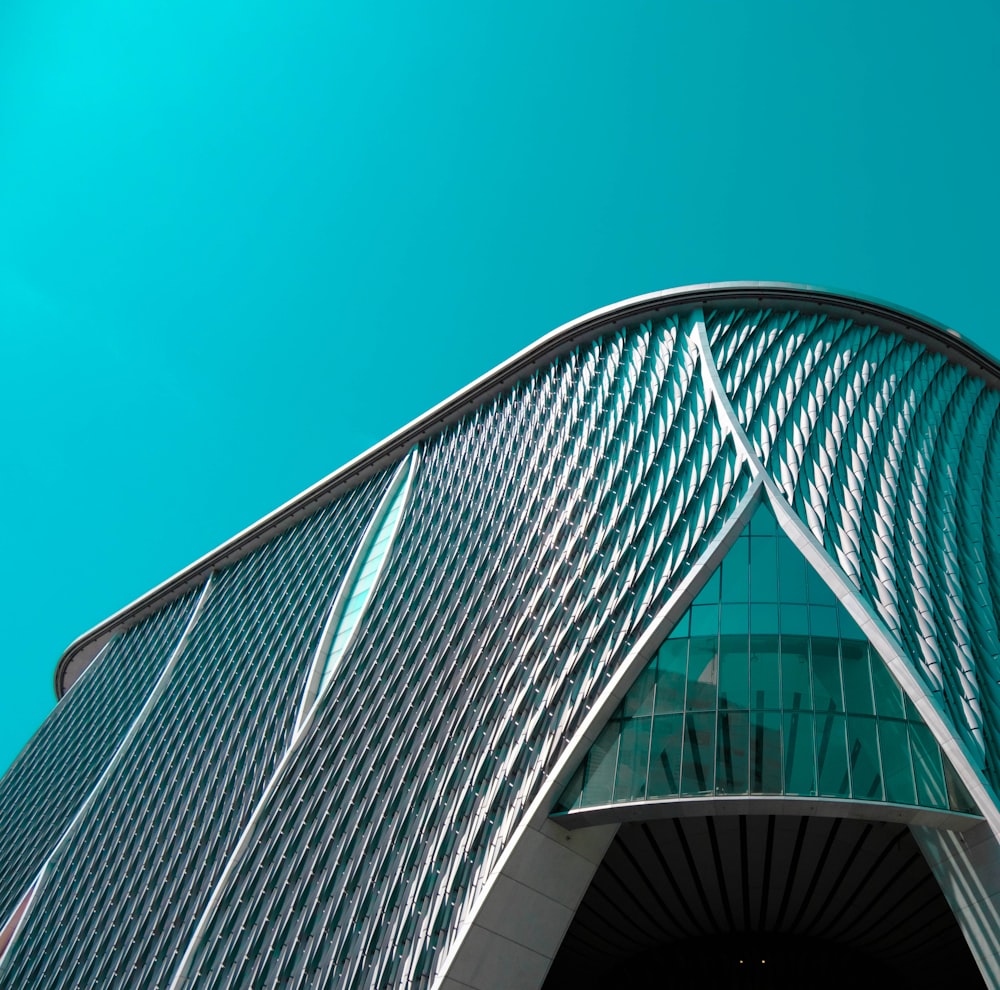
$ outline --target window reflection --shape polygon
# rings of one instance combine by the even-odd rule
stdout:
[[[625,697],[617,713],[600,736],[559,803],[564,809],[627,801],[708,794],[780,794],[847,798],[977,812],[931,734],[853,621],[787,537],[779,532],[767,508],[761,508]]]

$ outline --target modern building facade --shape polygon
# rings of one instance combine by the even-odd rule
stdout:
[[[948,329],[884,304],[804,287],[735,282],[670,290],[608,307],[561,328],[75,641],[56,666],[57,706],[0,783],[0,987],[547,988],[601,986],[668,974],[675,986],[835,986],[869,978],[1000,986],[1000,367]]]

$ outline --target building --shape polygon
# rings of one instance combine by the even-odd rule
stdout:
[[[913,985],[1000,986],[1000,633],[1000,370],[993,360],[929,320],[885,305],[803,287],[751,283],[698,286],[636,298],[569,323],[78,639],[56,666],[58,705],[0,783],[0,987],[313,987],[540,988],[606,986],[666,973],[675,986],[828,986],[901,978]]]

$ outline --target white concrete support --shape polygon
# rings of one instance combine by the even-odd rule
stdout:
[[[541,987],[573,917],[607,849],[618,830],[618,824],[568,831],[546,819],[539,828],[527,828],[492,884],[488,896],[472,922],[459,935],[459,949],[452,958],[440,990],[508,990]]]
[[[961,834],[922,826],[911,826],[911,831],[953,911],[987,986],[992,990],[1000,990],[1000,844],[987,821]]]

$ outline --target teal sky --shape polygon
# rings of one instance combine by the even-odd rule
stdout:
[[[0,7],[0,431],[5,689],[0,697],[0,768],[7,765],[53,705],[52,673],[60,653],[80,633],[555,326],[596,307],[654,289],[702,281],[769,278],[826,285],[882,298],[941,320],[996,355],[1000,350],[995,284],[1000,226],[1000,6],[988,3],[514,3],[269,3],[6,0]]]

